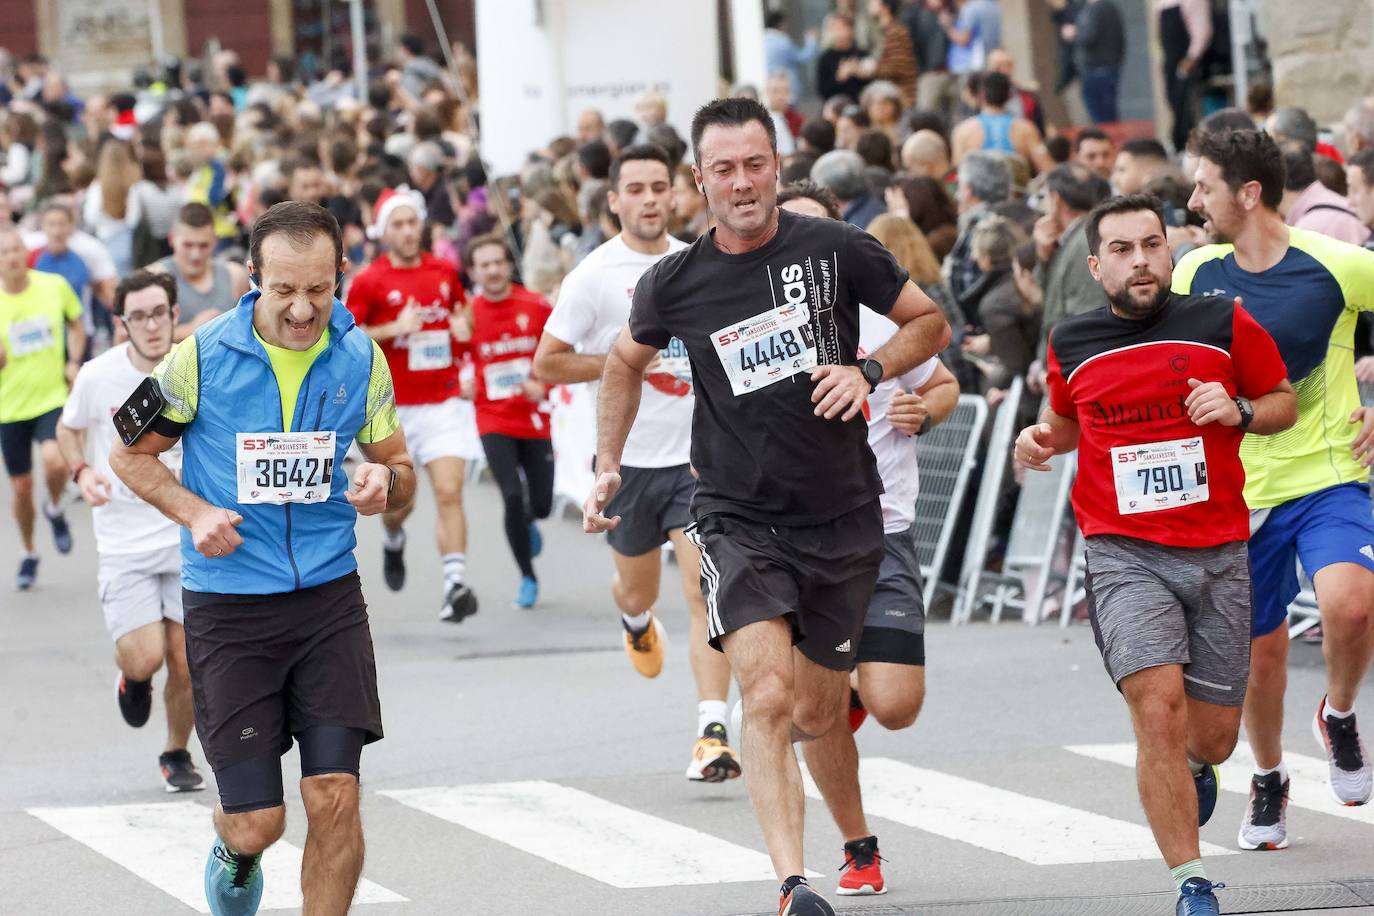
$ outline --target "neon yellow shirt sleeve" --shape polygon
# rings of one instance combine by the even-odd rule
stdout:
[[[173,422],[185,425],[193,422],[198,408],[199,374],[198,346],[195,337],[191,336],[175,346],[154,370],[152,376],[158,384],[165,403],[160,414]]]
[[[356,435],[356,441],[362,444],[370,444],[383,441],[395,433],[401,426],[395,403],[393,380],[384,355],[379,345],[373,340],[373,352],[372,367],[369,381],[365,423]]]

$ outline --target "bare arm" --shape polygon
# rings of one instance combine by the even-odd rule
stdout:
[[[913,282],[908,279],[887,316],[900,328],[885,344],[871,355],[883,366],[885,379],[901,376],[945,349],[951,338],[951,330],[939,307]]]
[[[598,418],[597,479],[593,491],[584,505],[584,532],[595,533],[612,529],[619,523],[619,517],[605,518],[604,510],[620,485],[620,470],[623,448],[637,413],[641,396],[645,369],[659,353],[657,349],[635,341],[626,327],[607,356],[598,397]]]
[[[345,497],[362,514],[368,515],[405,508],[412,503],[416,487],[416,477],[412,458],[407,451],[403,429],[398,428],[392,435],[376,443],[357,443],[367,462],[355,471],[354,487]],[[391,482],[393,472],[395,476],[394,486]]]
[[[957,380],[943,363],[937,363],[937,368],[928,381],[911,393],[899,393],[894,396],[887,412],[888,419],[894,428],[908,436],[920,434],[927,421],[932,428],[947,419],[957,406],[960,393]]]
[[[169,468],[158,459],[159,455],[172,447],[177,440],[147,430],[132,446],[126,446],[116,438],[110,457],[111,468],[135,494],[178,524],[189,529],[195,549],[207,558],[216,558],[230,554],[244,541],[235,529],[244,519],[235,511],[213,506],[183,486]]]
[[[542,381],[549,385],[570,384],[595,381],[601,377],[608,360],[607,354],[580,354],[575,351],[573,345],[565,342],[545,331],[540,340],[534,359],[534,374]]]
[[[66,376],[69,384],[74,383],[76,375],[85,352],[87,343],[87,336],[78,318],[66,321],[67,331],[67,355]]]
[[[106,504],[109,500],[111,489],[110,482],[94,468],[85,465],[85,447],[86,441],[85,430],[71,427],[59,422],[56,435],[59,448],[68,467],[73,469],[82,467],[75,480],[81,492],[83,500],[90,506],[94,507]]]
[[[1200,426],[1215,422],[1225,426],[1237,426],[1241,421],[1240,410],[1232,397],[1219,382],[1202,383],[1195,379],[1188,379],[1191,390],[1185,401],[1185,405],[1193,422]],[[1254,413],[1252,421],[1246,432],[1258,435],[1267,435],[1284,431],[1293,425],[1297,418],[1296,394],[1286,378],[1271,391],[1251,402]]]
[[[1059,415],[1047,406],[1039,424],[1028,427],[1021,432],[1015,443],[1014,456],[1016,463],[1031,470],[1050,471],[1048,460],[1055,455],[1067,453],[1077,448],[1080,432],[1079,424],[1074,420]]]

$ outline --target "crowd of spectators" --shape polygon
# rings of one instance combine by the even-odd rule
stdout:
[[[689,147],[671,124],[666,99],[651,91],[638,98],[634,118],[608,120],[594,109],[581,113],[571,134],[554,136],[514,175],[489,175],[476,141],[481,99],[472,55],[457,44],[453,69],[416,37],[407,35],[369,75],[366,98],[356,98],[347,58],[334,59],[322,74],[297,74],[290,59],[275,59],[261,78],[249,78],[232,50],[201,64],[173,62],[136,73],[126,91],[76,97],[57,68],[36,53],[15,61],[0,51],[0,220],[20,222],[34,267],[63,274],[81,297],[95,350],[113,334],[107,311],[116,278],[157,261],[191,292],[247,288],[240,269],[253,220],[268,207],[287,198],[319,203],[339,219],[354,269],[370,263],[379,244],[367,232],[379,194],[406,185],[424,195],[429,250],[461,268],[468,241],[490,231],[505,232],[517,254],[520,283],[553,301],[571,266],[620,230],[606,202],[607,179],[618,150],[636,142],[655,142],[674,162],[673,234],[689,242],[710,229],[710,214],[691,174]],[[730,91],[762,99],[777,123],[784,185],[810,179],[834,196],[842,218],[875,234],[947,315],[956,335],[944,357],[965,391],[999,402],[1016,376],[1041,391],[1047,335],[1057,320],[1099,306],[1101,292],[1088,274],[1083,215],[1110,194],[1150,191],[1167,204],[1170,243],[1177,254],[1208,240],[1202,221],[1187,209],[1192,186],[1179,132],[1118,142],[1100,129],[1049,130],[1039,88],[1014,83],[1015,62],[1002,44],[997,0],[840,0],[819,33],[794,42],[780,13],[768,14],[765,47],[770,73],[764,86],[736,86]],[[1197,130],[1260,124],[1282,141],[1288,178],[1283,210],[1290,223],[1368,245],[1374,220],[1374,100],[1351,99],[1350,114],[1330,133],[1259,86],[1242,107],[1212,113]],[[1113,121],[1120,53],[1110,37],[1121,19],[1113,0],[1050,0],[1068,50],[1060,65],[1076,73],[1093,116]],[[1188,38],[1174,66],[1195,67],[1209,41],[1182,19],[1193,3],[1162,0],[1160,12]],[[1374,358],[1359,363],[1362,380],[1374,381]],[[486,87],[487,97],[499,104],[500,87]],[[801,98],[815,84],[823,97]]]

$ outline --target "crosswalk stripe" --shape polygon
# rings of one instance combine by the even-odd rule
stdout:
[[[542,780],[507,783],[382,791],[377,793],[619,889],[773,880],[775,876],[768,856],[675,823],[616,804],[588,793]]]
[[[214,836],[210,809],[191,801],[170,803],[29,809],[28,813],[112,861],[167,894],[201,913],[209,913],[203,889],[204,865]],[[300,909],[303,903],[299,885],[302,850],[291,844],[279,841],[264,854],[262,866],[265,882],[260,909]],[[408,899],[363,878],[354,896],[354,904],[403,903]]]
[[[860,765],[860,780],[865,813],[1019,859],[1034,865],[1059,865],[1097,862],[1158,859],[1161,853],[1147,827],[1017,793],[886,758],[864,758]],[[820,800],[820,793],[809,774],[804,773],[807,795]],[[1235,851],[1203,843],[1204,855],[1226,855]]]
[[[1338,805],[1330,793],[1327,777],[1327,763],[1319,758],[1285,752],[1284,759],[1290,778],[1290,806],[1374,825],[1374,806],[1349,807]],[[1249,748],[1243,744],[1238,745],[1231,758],[1221,766],[1222,775],[1221,786],[1223,790],[1248,796],[1255,761]],[[1132,743],[1070,746],[1065,749],[1083,756],[1134,768],[1136,760],[1136,745]]]

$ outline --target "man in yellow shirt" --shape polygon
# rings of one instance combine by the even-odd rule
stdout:
[[[16,227],[0,228],[0,449],[13,492],[13,507],[24,548],[16,583],[21,591],[34,585],[39,561],[33,537],[36,514],[33,503],[32,446],[39,441],[49,496],[45,509],[59,553],[68,553],[72,546],[70,530],[59,503],[67,478],[67,469],[56,443],[56,426],[87,339],[81,325],[81,304],[64,278],[27,269],[27,252]]]

